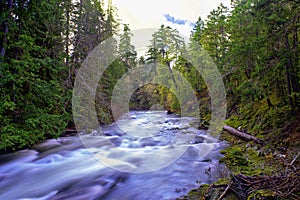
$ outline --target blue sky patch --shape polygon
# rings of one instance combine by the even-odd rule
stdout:
[[[183,25],[185,25],[187,21],[188,20],[179,19],[175,19],[175,17],[168,14],[165,14],[164,16],[168,22],[170,22],[174,24]]]

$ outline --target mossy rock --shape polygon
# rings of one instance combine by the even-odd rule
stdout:
[[[229,184],[229,183],[231,179],[229,178],[221,178],[219,179],[215,182],[213,183],[216,185],[224,185]]]
[[[224,191],[224,188],[222,187],[218,187],[221,185],[226,185],[229,181],[229,179],[220,179],[212,185],[207,184],[201,185],[198,189],[194,189],[189,192],[186,196],[179,199],[177,200],[213,200],[217,199],[221,196]],[[223,200],[237,200],[238,198],[233,194],[229,192],[224,196]]]
[[[249,196],[247,199],[248,200],[270,200],[279,199],[277,198],[276,197],[276,193],[270,190],[258,190],[250,195]]]
[[[193,200],[206,199],[204,198],[205,194],[205,193],[209,187],[209,185],[207,184],[203,184],[205,185],[202,185],[197,189],[190,190],[188,194],[187,195],[187,199],[189,200]]]

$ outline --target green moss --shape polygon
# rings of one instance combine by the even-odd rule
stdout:
[[[238,146],[233,146],[221,151],[221,153],[225,154],[225,155],[220,161],[225,163],[232,168],[238,169],[241,166],[246,166],[248,165],[248,161],[247,160],[244,156],[242,152],[245,150]]]
[[[196,200],[203,199],[200,197],[204,197],[206,192],[209,187],[209,184],[205,184],[201,185],[198,189],[194,189],[190,191],[189,192],[187,195],[187,199],[190,200]]]
[[[273,105],[272,107],[268,107],[267,99],[265,98],[261,100],[253,102],[248,102],[247,104],[241,105],[237,108],[235,110],[234,114],[231,114],[229,118],[224,123],[235,128],[239,127],[256,136],[263,137],[263,133],[267,130],[272,130],[273,133],[277,131],[281,127],[288,122],[292,120],[291,115],[291,110],[290,106],[286,105],[280,104],[276,97],[271,96],[270,98]]]
[[[225,163],[233,173],[237,174],[238,173],[242,173],[249,176],[268,174],[270,174],[275,171],[274,167],[276,166],[269,165],[266,161],[267,161],[267,157],[260,153],[261,149],[257,149],[257,147],[253,145],[251,147],[251,143],[250,142],[246,148],[244,144],[237,144],[230,147],[226,149],[221,151],[221,153],[225,155],[224,156],[220,161]]]
[[[248,196],[247,200],[272,200],[277,199],[276,197],[276,193],[270,190],[258,190],[253,193]]]
[[[191,190],[185,197],[181,197],[180,200],[197,200],[214,199],[218,199],[220,196],[224,191],[225,190],[221,187],[210,187],[212,186],[208,184],[204,184],[199,187],[199,188]],[[218,181],[214,183],[214,186],[223,185],[224,185],[228,184],[230,180],[228,179],[219,179]],[[233,193],[228,192],[224,198],[222,199],[227,200],[235,200],[237,199]]]
[[[224,185],[229,183],[230,182],[230,178],[222,178],[220,179],[219,179],[215,182],[213,183],[216,185]]]

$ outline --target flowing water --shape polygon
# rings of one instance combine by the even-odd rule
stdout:
[[[36,146],[30,150],[25,150],[14,153],[0,155],[0,200],[7,200],[63,200],[67,199],[74,200],[91,200],[95,199],[108,200],[162,200],[175,199],[203,183],[209,183],[217,179],[222,168],[218,161],[221,157],[219,150],[224,148],[226,144],[215,140],[207,135],[205,131],[197,130],[194,118],[180,118],[175,115],[168,115],[164,112],[156,111],[131,112],[116,123],[102,128],[101,134],[95,131],[88,135],[47,140],[43,143]]]

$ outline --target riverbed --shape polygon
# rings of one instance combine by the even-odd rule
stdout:
[[[196,119],[187,117],[181,118],[176,115],[168,115],[163,111],[132,111],[124,116],[117,122],[103,127],[88,134],[81,134],[77,136],[51,139],[30,149],[0,155],[0,199],[7,200],[63,200],[67,199],[78,200],[93,200],[97,199],[106,200],[172,200],[186,194],[191,189],[197,187],[201,184],[213,182],[221,176],[223,165],[218,162],[221,157],[220,150],[225,148],[227,144],[210,137],[205,131],[197,129]]]

